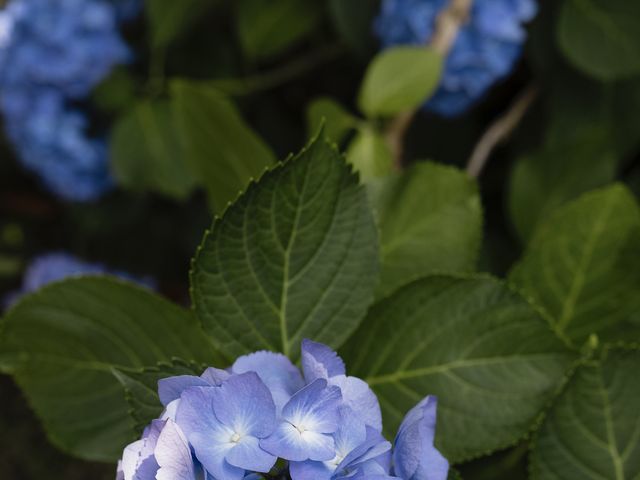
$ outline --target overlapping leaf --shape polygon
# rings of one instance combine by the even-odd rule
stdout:
[[[458,462],[506,447],[526,435],[542,409],[554,394],[573,357],[563,343],[555,337],[547,324],[527,302],[498,281],[487,277],[465,277],[431,276],[406,286],[374,307],[342,352],[351,374],[364,378],[378,394],[384,412],[385,430],[393,433],[407,411],[425,396],[431,394],[439,396],[437,443],[451,461]]]
[[[522,260],[512,271],[510,279],[548,313],[557,332],[578,345],[592,333],[599,333],[613,329],[616,325],[628,322],[636,322],[640,306],[640,210],[632,194],[623,186],[615,185],[585,195],[555,212],[539,229]]]
[[[608,351],[604,359],[590,361],[578,369],[563,393],[554,404],[537,436],[531,459],[532,479],[537,480],[623,480],[640,478],[640,377],[638,373],[640,367],[640,350],[615,349]]]
[[[73,279],[51,285],[23,300],[6,315],[0,341],[0,351],[12,359],[12,373],[43,423],[50,438],[57,446],[77,456],[88,459],[107,461],[117,459],[123,446],[133,439],[134,432],[122,386],[112,374],[112,369],[135,370],[179,357],[205,364],[220,364],[225,361],[218,355],[190,312],[184,310],[139,287],[105,277]]]
[[[382,268],[379,294],[386,294],[420,276],[439,271],[458,272],[470,272],[475,270],[482,237],[482,209],[476,183],[463,172],[451,167],[426,162],[413,165],[405,173],[386,179],[373,196],[380,223]]]
[[[317,139],[297,156],[266,174],[246,191],[214,224],[211,232],[206,235],[195,259],[192,274],[192,297],[196,312],[219,349],[231,357],[262,349],[281,351],[295,359],[298,355],[300,341],[306,337],[337,347],[354,331],[371,302],[377,279],[378,265],[377,233],[365,192],[358,179],[335,149],[325,140]]]

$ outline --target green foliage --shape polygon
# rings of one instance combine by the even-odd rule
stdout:
[[[593,333],[598,333],[637,316],[640,298],[640,210],[631,193],[621,185],[615,185],[605,189],[594,191],[558,210],[540,227],[519,264],[515,266],[510,276],[511,281],[545,310],[558,334],[579,345]]]
[[[439,397],[438,425],[436,441],[450,461],[455,463],[509,446],[527,434],[543,407],[553,396],[573,357],[561,341],[557,339],[534,308],[499,281],[486,277],[431,276],[406,286],[374,307],[343,351],[350,373],[363,378],[373,387],[381,402],[387,432],[394,432],[408,410],[429,393]]]
[[[358,119],[345,110],[345,108],[334,100],[327,97],[322,97],[313,101],[308,107],[307,112],[308,135],[310,138],[318,132],[321,127],[325,127],[325,134],[328,139],[340,144],[348,133],[358,125]]]
[[[186,198],[195,187],[195,180],[184,162],[184,156],[180,147],[180,140],[176,131],[169,101],[141,101],[126,114],[121,117],[114,128],[111,141],[112,167],[119,184],[129,189],[154,191],[180,199]]]
[[[316,139],[300,154],[265,174],[258,183],[250,185],[246,192],[213,225],[211,232],[206,235],[193,262],[192,281],[192,297],[195,309],[205,328],[221,351],[231,357],[262,349],[281,351],[296,360],[302,338],[311,338],[338,348],[359,323],[371,301],[377,278],[377,234],[364,189],[358,185],[358,179],[334,148],[323,139]]]
[[[359,129],[353,141],[351,142],[346,154],[347,160],[358,172],[363,182],[367,182],[375,179],[387,177],[393,170],[393,160],[391,152],[383,136],[373,128],[367,126]]]
[[[176,359],[169,363],[160,363],[156,366],[135,370],[121,370],[114,368],[113,373],[125,390],[125,396],[130,409],[130,414],[134,421],[137,435],[141,434],[144,428],[161,415],[163,408],[158,393],[158,381],[165,378],[182,375],[200,375],[207,366],[201,364],[185,362],[184,360]]]
[[[594,188],[600,187],[612,181],[615,177],[618,160],[608,134],[596,128],[586,130],[561,143],[550,143],[541,150],[520,159],[516,164],[511,179],[509,205],[512,220],[520,237],[526,241],[532,237],[538,224],[547,217],[557,208],[569,201]]]
[[[156,47],[165,47],[170,44],[189,29],[193,22],[200,18],[200,16],[217,3],[217,0],[182,0],[178,1],[156,0],[145,0],[152,45]]]
[[[181,149],[185,156],[185,160],[193,171],[197,180],[206,186],[215,211],[220,212],[243,191],[251,179],[259,177],[268,166],[274,163],[275,159],[269,148],[250,128],[244,121],[235,107],[225,96],[207,85],[184,81],[175,81],[172,86],[175,121],[181,140]]]
[[[559,16],[557,33],[560,46],[563,52],[573,64],[588,74],[602,80],[611,80],[640,74],[640,29],[638,29],[638,18],[640,18],[640,3],[636,1],[622,0],[565,0]]]
[[[14,377],[43,423],[51,441],[60,448],[81,458],[93,460],[112,461],[118,458],[124,445],[135,437],[122,386],[112,374],[113,367],[123,371],[132,371],[170,361],[176,356],[193,362],[209,364],[223,362],[190,313],[141,288],[106,277],[88,277],[59,282],[25,298],[4,317],[0,348],[10,360]]]
[[[640,477],[640,377],[638,373],[640,366],[640,350],[628,349],[607,349],[602,359],[590,360],[579,368],[548,414],[542,427],[537,436],[531,457],[532,480],[553,480],[557,479],[580,480],[591,478],[618,480],[633,479]]]
[[[482,237],[482,211],[477,186],[465,173],[453,168],[429,162],[418,162],[404,172],[390,177],[375,187],[374,206],[378,215],[381,234],[381,251],[382,267],[379,294],[388,294],[400,286],[418,277],[439,271],[458,272],[470,272],[475,270]]]
[[[305,37],[315,28],[321,19],[323,10],[321,2],[310,2],[303,0],[237,0],[237,30],[244,52],[250,59],[259,60],[277,55]]]
[[[416,108],[428,98],[438,85],[442,68],[442,57],[435,52],[425,47],[416,47],[402,46],[386,49],[375,57],[365,73],[358,100],[359,108],[369,117],[388,116]]]

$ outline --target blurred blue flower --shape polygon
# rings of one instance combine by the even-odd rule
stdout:
[[[531,20],[537,12],[537,0],[474,0],[468,23],[463,25],[446,60],[442,81],[436,93],[425,105],[426,109],[447,117],[459,115],[469,109],[487,92],[494,83],[508,75],[521,55],[526,36],[523,24]],[[438,15],[448,5],[448,0],[383,0],[381,12],[375,22],[374,28],[384,47],[406,44],[420,45],[427,44],[433,36]]]
[[[270,352],[258,352],[240,357],[228,370],[209,368],[200,376],[183,375],[160,380],[158,384],[159,397],[165,409],[159,420],[154,420],[141,439],[126,448],[118,468],[117,480],[191,480],[201,464],[209,480],[259,480],[261,473],[271,472],[274,477],[300,480],[447,480],[449,464],[434,446],[437,403],[435,397],[427,397],[408,413],[402,424],[392,454],[392,445],[382,437],[382,424],[377,429],[366,422],[372,417],[358,410],[371,410],[372,399],[358,388],[358,394],[348,400],[349,381],[345,390],[331,380],[347,378],[343,361],[327,346],[306,340],[302,344],[302,363],[305,376],[283,355]],[[172,447],[160,444],[166,428],[171,428]],[[161,476],[163,469],[175,476]],[[132,457],[138,461],[132,469]],[[279,409],[276,398],[283,404]]]
[[[118,30],[119,13],[114,4],[106,0],[12,0],[0,13],[0,106],[8,135],[25,167],[40,176],[48,189],[61,198],[78,201],[86,201],[96,199],[112,187],[113,183],[109,174],[107,148],[104,140],[89,137],[87,118],[71,104],[87,96],[95,86],[107,76],[114,65],[128,61],[131,55]]]
[[[9,306],[24,295],[34,292],[51,283],[71,277],[82,275],[92,275],[109,274],[134,282],[152,289],[155,288],[155,282],[149,278],[138,278],[124,272],[111,270],[101,264],[85,262],[71,255],[61,252],[55,252],[41,255],[32,260],[25,272],[20,290],[10,294],[5,299],[5,305]]]

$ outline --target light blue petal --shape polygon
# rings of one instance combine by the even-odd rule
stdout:
[[[287,357],[281,354],[265,351],[261,351],[247,355],[238,358],[231,368],[234,374],[240,374],[254,371],[272,392],[274,399],[279,411],[294,393],[301,389],[304,385],[301,373],[291,362]]]
[[[345,364],[335,351],[323,344],[304,339],[302,342],[301,359],[304,375],[307,382],[310,383],[319,378],[328,379],[333,376],[346,374]]]
[[[247,436],[239,440],[233,448],[229,452],[226,457],[227,461],[232,465],[251,471],[267,473],[275,465],[277,458],[263,450],[259,445],[259,440],[255,437],[251,436]]]
[[[338,429],[339,417],[338,409],[342,401],[342,397],[339,388],[334,386],[327,386],[326,380],[318,379],[296,393],[284,407],[282,413],[282,418],[293,425],[300,429],[321,433],[333,433]]]
[[[377,397],[367,383],[359,378],[349,376],[339,375],[333,377],[329,380],[329,384],[338,386],[340,388],[343,400],[366,424],[382,432],[382,418],[381,409]]]
[[[292,480],[331,480],[332,476],[334,472],[334,468],[329,468],[329,462],[303,461],[305,462],[290,462],[290,465],[289,469]]]
[[[402,423],[396,438],[393,459],[395,474],[403,478],[411,480],[446,480],[448,473],[449,465],[447,461],[434,446],[437,410],[437,398],[430,396],[423,400],[407,414]]]
[[[191,387],[183,392],[176,414],[176,422],[182,430],[193,448],[197,458],[212,475],[218,480],[241,480],[244,475],[244,470],[229,464],[225,458],[227,454],[234,446],[232,440],[235,432],[220,422],[215,415],[213,407],[214,395],[220,388],[202,387]]]
[[[329,435],[310,431],[301,432],[289,422],[282,422],[278,426],[275,432],[269,437],[260,441],[260,446],[268,452],[276,456],[287,460],[299,462],[307,460],[326,461],[335,458],[335,446],[333,438]]]
[[[164,421],[154,420],[145,430],[141,439],[127,446],[124,450],[121,464],[124,478],[126,480],[154,480],[159,466],[154,455],[154,451],[161,431],[164,426]]]
[[[201,376],[202,379],[206,381],[213,386],[219,386],[231,376],[231,374],[225,370],[210,367],[205,370]]]
[[[270,391],[257,374],[253,372],[249,372],[231,377],[219,387],[212,389],[213,408],[217,419],[231,429],[241,437],[248,435],[260,438],[268,437],[276,427],[276,408]]]
[[[208,382],[200,377],[187,375],[183,375],[181,376],[177,376],[165,378],[158,381],[158,393],[162,404],[166,407],[171,402],[179,398],[182,393],[186,388],[200,386],[204,387],[209,386]]]

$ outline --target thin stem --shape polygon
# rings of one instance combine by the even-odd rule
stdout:
[[[524,89],[505,113],[493,122],[482,136],[476,145],[472,154],[467,164],[467,173],[476,179],[481,173],[496,146],[507,139],[520,122],[537,97],[539,90],[535,85],[530,85]]]
[[[272,89],[287,83],[298,77],[303,75],[311,71],[321,65],[334,60],[345,52],[345,47],[340,44],[335,44],[312,52],[282,67],[243,78],[231,78],[214,80],[207,83],[230,95],[241,96],[262,92]]]
[[[445,58],[453,46],[458,33],[464,24],[468,21],[471,10],[473,4],[473,0],[449,0],[448,6],[439,14],[436,20],[435,32],[428,46]],[[405,138],[409,128],[417,112],[417,108],[397,115],[389,124],[386,134],[386,138],[394,159],[394,165],[402,169]]]

